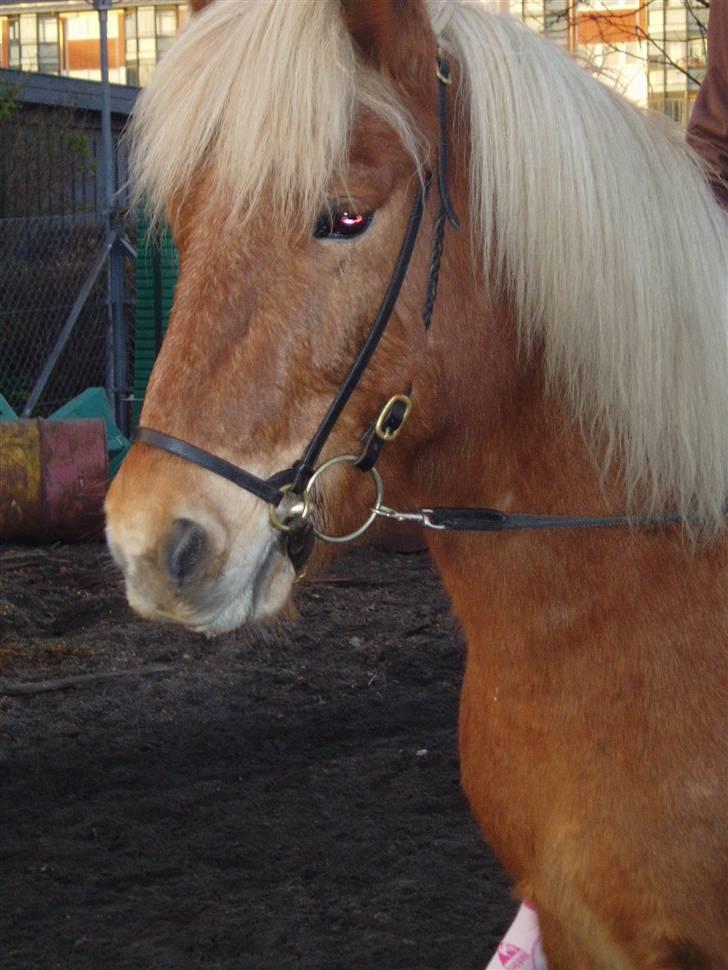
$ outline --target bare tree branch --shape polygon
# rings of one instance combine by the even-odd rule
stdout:
[[[540,27],[546,33],[555,33],[559,30],[582,31],[589,25],[596,39],[589,43],[579,43],[571,38],[572,51],[582,57],[589,68],[597,73],[604,73],[604,69],[595,63],[597,53],[589,51],[598,45],[601,49],[600,53],[620,53],[633,61],[639,61],[648,66],[657,66],[677,70],[689,83],[699,86],[707,55],[707,20],[705,13],[710,9],[710,0],[683,0],[685,15],[685,30],[671,36],[664,24],[660,35],[649,29],[650,16],[660,11],[665,18],[669,9],[663,0],[637,0],[634,6],[626,9],[609,0],[585,0],[577,5],[571,1],[555,11],[545,4]],[[685,57],[676,57],[668,45],[674,42],[684,44]],[[697,58],[691,48],[697,39],[702,48]]]

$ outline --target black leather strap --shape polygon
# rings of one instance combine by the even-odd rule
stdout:
[[[497,509],[485,508],[438,508],[422,510],[432,528],[450,531],[498,532],[522,530],[582,529],[631,526],[644,528],[644,527],[683,523],[684,519],[677,515],[661,517],[641,517],[619,516],[596,517],[580,516],[556,516],[519,513],[509,514]]]
[[[422,313],[422,320],[425,331],[429,333],[437,293],[444,240],[446,212],[442,205],[435,224],[433,239],[433,244],[431,264],[427,284],[426,297]]]
[[[431,182],[430,175],[418,188],[405,234],[390,282],[366,340],[310,442],[301,461],[298,463],[293,483],[293,492],[302,491],[313,472],[315,465],[326,442],[366,368],[384,333],[392,314],[408,269],[421,223],[425,203]]]
[[[266,480],[260,478],[211,453],[175,437],[147,427],[139,427],[134,437],[135,442],[139,442],[165,451],[223,477],[267,502],[275,506],[279,504],[283,495],[280,486],[290,480],[292,474],[288,471],[279,473]]]
[[[438,48],[437,63],[439,135],[438,168],[438,179],[441,207],[452,227],[456,230],[460,228],[460,223],[453,206],[449,192],[449,158],[448,154],[449,134],[447,115],[447,87],[451,84],[450,65],[442,50]]]

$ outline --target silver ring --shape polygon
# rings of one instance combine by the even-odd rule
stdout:
[[[368,471],[375,488],[375,500],[370,513],[365,522],[357,529],[345,535],[339,536],[333,536],[323,533],[312,523],[313,532],[317,538],[325,542],[340,544],[352,541],[365,533],[376,519],[378,510],[381,506],[383,495],[383,483],[381,477],[376,468],[372,467]],[[334,457],[323,463],[312,475],[303,494],[308,495],[314,484],[327,470],[340,463],[354,465],[359,461],[361,456],[347,454]]]

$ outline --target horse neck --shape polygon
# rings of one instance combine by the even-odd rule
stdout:
[[[416,460],[417,498],[423,504],[492,506],[514,511],[597,514],[624,510],[625,499],[618,487],[607,487],[599,478],[579,428],[570,422],[555,393],[546,394],[539,347],[526,351],[520,344],[514,317],[506,300],[492,300],[475,271],[467,230],[449,237],[435,316],[431,329],[425,372],[415,384],[415,400],[432,432],[426,446],[418,449]]]
[[[626,499],[616,477],[601,480],[578,425],[570,421],[555,392],[546,391],[539,347],[527,351],[520,346],[514,316],[506,302],[489,301],[474,271],[466,231],[448,238],[436,314],[432,324],[425,372],[414,382],[414,403],[429,434],[406,454],[406,433],[402,435],[402,462],[410,470],[406,481],[399,479],[395,499],[405,507],[451,506],[496,507],[506,511],[600,516],[625,512]],[[517,664],[519,637],[525,655],[548,619],[543,603],[557,604],[570,613],[585,609],[593,587],[565,589],[562,567],[567,551],[592,578],[595,595],[622,543],[627,530],[601,530],[598,543],[591,532],[537,532],[463,536],[428,534],[431,551],[472,646],[475,640],[488,640],[487,655],[497,663]]]

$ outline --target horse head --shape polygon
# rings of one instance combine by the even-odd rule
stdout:
[[[205,449],[264,480],[298,460],[362,346],[390,281],[414,203],[437,157],[439,137],[437,43],[423,3],[329,1],[309,4],[197,3],[195,19],[142,95],[134,130],[136,178],[154,212],[168,216],[180,255],[180,273],[170,325],[144,401],[142,424]],[[108,534],[111,550],[125,574],[130,603],[145,616],[173,619],[212,634],[278,611],[287,601],[296,574],[264,501],[202,468],[140,442],[133,447],[107,497]],[[432,386],[440,379],[435,362],[425,360],[427,338],[421,322],[437,208],[433,192],[387,331],[324,446],[321,458],[361,451],[362,439],[387,400],[418,383]],[[372,505],[368,478],[338,467],[316,486],[312,515],[321,528],[348,532]],[[433,431],[433,417],[420,408],[398,453],[413,452]],[[400,460],[389,474],[389,495],[402,490],[405,465]]]

